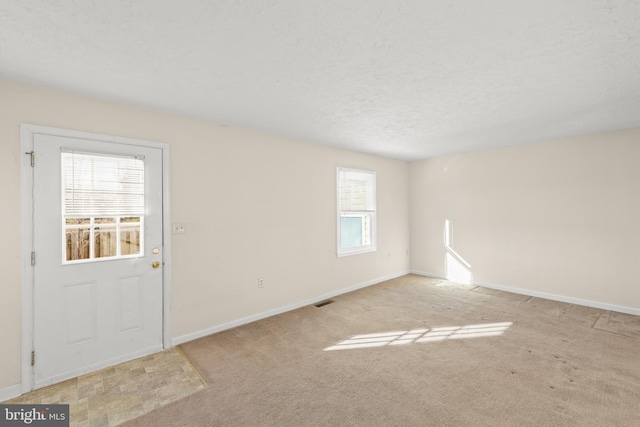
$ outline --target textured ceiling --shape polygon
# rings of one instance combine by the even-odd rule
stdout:
[[[0,77],[133,104],[303,140],[408,160],[640,126],[640,0],[414,0],[181,0],[0,0]]]

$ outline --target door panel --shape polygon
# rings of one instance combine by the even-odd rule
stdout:
[[[96,291],[96,282],[90,282],[79,284],[68,284],[63,286],[64,327],[63,329],[65,333],[64,341],[65,347],[91,342],[96,340],[97,321],[96,314],[97,310]]]
[[[133,277],[123,278],[118,280],[118,301],[117,306],[118,310],[117,319],[117,333],[124,333],[137,330],[142,329],[144,325],[144,314],[145,310],[143,297],[142,276],[137,276]]]
[[[162,149],[66,137],[36,134],[33,139],[37,160],[34,170],[34,250],[37,256],[34,271],[34,345],[35,352],[34,384],[37,388],[116,363],[160,350],[162,344]],[[81,233],[87,233],[80,243],[69,245],[68,224],[63,217],[63,200],[62,153],[70,150],[102,156],[135,157],[144,161],[144,213],[138,240],[130,224],[116,225],[103,218],[93,218]],[[96,259],[67,262],[69,251],[82,252],[78,245],[92,243]],[[116,252],[116,247],[121,249],[122,257],[107,257]],[[131,220],[122,216],[112,222]],[[156,269],[152,265],[156,260],[159,264]],[[153,248],[160,248],[155,254]]]

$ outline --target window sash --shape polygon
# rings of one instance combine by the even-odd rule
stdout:
[[[369,172],[344,169],[339,169],[339,210],[342,212],[375,212],[376,208],[375,191],[375,172]]]
[[[340,220],[340,248],[343,250],[355,250],[367,247],[371,244],[371,237],[372,213],[362,213],[348,212],[346,213],[341,213]],[[360,221],[353,221],[349,225],[346,220],[348,219],[359,219]]]

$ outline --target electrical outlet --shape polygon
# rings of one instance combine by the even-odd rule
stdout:
[[[264,286],[263,280],[264,279],[260,278],[258,280],[258,286],[259,288],[263,288]]]
[[[185,228],[184,224],[177,223],[173,223],[175,224],[172,224],[172,234],[185,234]]]

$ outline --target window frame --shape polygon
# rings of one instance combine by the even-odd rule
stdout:
[[[62,266],[70,265],[145,257],[145,197],[146,187],[144,182],[146,166],[144,156],[138,155],[116,155],[109,153],[76,151],[61,148],[61,220]],[[91,160],[104,162],[118,160],[135,161],[139,162],[139,182],[133,182],[141,187],[142,193],[128,192],[120,187],[124,181],[111,181],[102,179],[102,183],[118,183],[118,191],[111,190],[109,194],[116,196],[129,196],[128,203],[118,204],[116,209],[111,206],[96,211],[94,202],[92,197],[85,195],[97,191],[93,186],[81,188],[79,192],[84,195],[84,199],[90,199],[89,203],[85,200],[77,206],[74,200],[69,203],[69,192],[73,193],[75,186],[75,179],[73,175],[73,170],[76,166],[74,155],[88,157],[87,161]],[[88,245],[88,258],[67,259],[67,235],[70,230],[82,230],[87,229],[89,234]],[[96,238],[97,232],[102,230],[115,232],[115,255],[104,255],[96,256]],[[122,231],[131,227],[138,228],[138,253],[122,254]],[[67,219],[87,219],[89,222],[78,224],[68,224]],[[113,219],[112,223],[97,223],[96,219]],[[121,221],[127,217],[139,218],[136,222]],[[131,204],[131,194],[142,201]],[[115,171],[120,173],[120,163]],[[113,173],[109,168],[108,172]]]
[[[337,167],[336,172],[336,214],[337,242],[336,240],[337,257],[342,257],[378,251],[377,249],[377,173],[374,171]],[[366,174],[371,176],[372,198],[372,209],[368,210],[341,210],[341,173],[350,173]],[[369,243],[359,246],[344,248],[341,247],[341,239],[342,233],[341,226],[341,217],[369,217]]]

